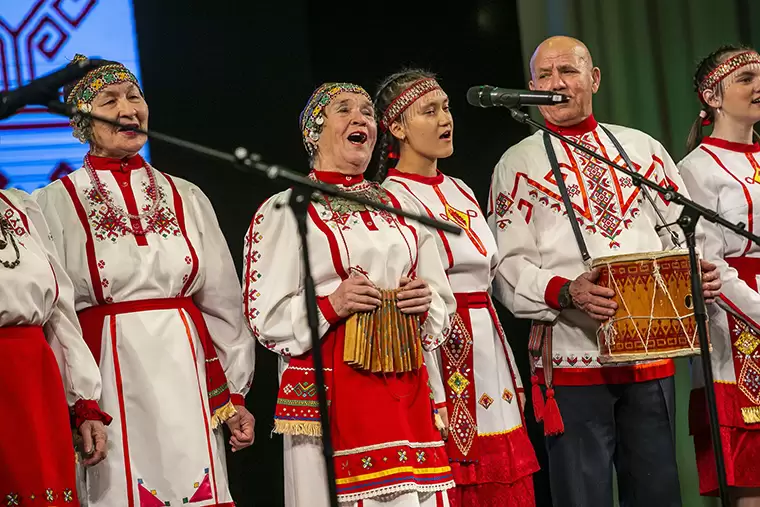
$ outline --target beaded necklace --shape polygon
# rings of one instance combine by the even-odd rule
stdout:
[[[157,213],[160,203],[158,192],[158,188],[155,176],[155,171],[150,164],[146,163],[145,167],[149,180],[149,188],[153,189],[153,192],[149,192],[152,202],[150,208],[142,213],[132,214],[117,204],[109,197],[105,186],[98,176],[97,171],[93,169],[90,163],[88,153],[84,160],[84,167],[94,187],[96,194],[105,204],[108,209],[117,215],[128,218],[130,223],[137,225],[133,229],[128,225],[123,226],[125,230],[135,235],[145,235],[152,229],[151,224],[147,228],[143,228],[141,221],[145,219],[150,224],[152,223],[152,219]]]

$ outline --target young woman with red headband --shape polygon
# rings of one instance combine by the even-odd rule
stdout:
[[[760,506],[760,466],[756,457],[760,447],[760,303],[757,278],[760,273],[760,247],[721,227],[702,221],[706,236],[703,252],[707,260],[717,264],[724,285],[717,305],[710,305],[710,332],[713,351],[711,356],[721,436],[728,483],[739,507]],[[689,154],[678,164],[689,193],[694,200],[733,222],[745,222],[750,232],[760,234],[754,203],[760,203],[760,147],[752,127],[760,120],[760,55],[754,50],[738,46],[724,46],[707,56],[698,66],[693,82],[703,107],[692,128],[688,142]],[[702,495],[717,495],[718,485],[701,373],[698,361],[693,371],[695,383],[690,406],[690,428],[694,438],[701,491]],[[702,127],[713,124],[710,137],[702,137]]]
[[[489,291],[498,258],[496,243],[471,189],[461,180],[445,175],[438,170],[437,161],[453,154],[453,120],[449,107],[449,99],[432,74],[418,70],[409,70],[389,76],[380,87],[375,100],[382,135],[378,180],[384,180],[383,186],[400,196],[417,212],[459,225],[464,231],[458,236],[442,233],[435,234],[437,246],[457,301],[457,309],[447,341],[436,353],[440,375],[432,381],[437,407],[448,422],[447,451],[457,487],[448,493],[452,505],[472,507],[491,505],[522,507],[535,506],[532,476],[538,469],[536,457],[524,426],[522,411],[525,397],[512,354],[494,309]]]

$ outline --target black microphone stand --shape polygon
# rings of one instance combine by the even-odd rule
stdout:
[[[514,108],[509,108],[513,118],[521,123],[530,125],[560,140],[590,156],[631,177],[637,187],[648,187],[659,193],[665,200],[682,206],[682,211],[676,223],[684,231],[690,262],[691,285],[695,317],[700,344],[700,352],[711,431],[713,450],[715,455],[721,503],[723,507],[730,507],[724,460],[716,404],[707,328],[707,316],[696,249],[695,228],[700,217],[726,228],[760,246],[760,237],[745,230],[745,223],[734,224],[720,217],[718,213],[692,201],[670,187],[663,187],[639,174],[632,168],[624,168],[601,155],[535,121],[526,113]],[[661,224],[665,227],[674,224]]]
[[[79,115],[136,132],[161,141],[219,160],[230,163],[247,174],[256,174],[263,175],[271,180],[284,180],[294,185],[288,203],[295,217],[300,240],[304,273],[302,278],[306,297],[307,318],[311,336],[311,351],[313,356],[322,436],[322,444],[331,507],[339,507],[333,458],[333,451],[325,387],[323,361],[318,330],[318,312],[316,290],[310,267],[310,253],[307,238],[307,214],[310,203],[318,198],[319,194],[325,194],[363,204],[368,207],[386,211],[394,215],[410,219],[429,227],[457,235],[462,232],[459,227],[424,216],[404,211],[397,208],[341,191],[336,186],[318,182],[281,166],[263,163],[260,155],[248,152],[245,148],[240,147],[232,154],[204,146],[154,131],[145,131],[138,128],[121,125],[118,121],[79,111],[76,107],[53,100],[46,104],[50,111],[68,117]]]

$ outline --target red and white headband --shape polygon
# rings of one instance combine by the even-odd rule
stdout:
[[[385,131],[397,120],[406,109],[423,96],[436,90],[441,90],[440,86],[434,78],[423,78],[414,82],[395,99],[391,102],[384,112],[380,120],[380,128]]]

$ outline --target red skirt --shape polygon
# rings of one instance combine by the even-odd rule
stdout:
[[[57,361],[45,338],[41,327],[0,327],[0,357],[9,358],[0,369],[0,384],[4,393],[0,398],[0,456],[0,500],[5,505],[60,507],[78,507],[79,503],[76,495],[75,454],[65,393]]]
[[[328,412],[334,448],[334,460],[338,498],[342,502],[349,502],[408,491],[431,492],[443,491],[453,486],[451,471],[440,434],[435,427],[427,371],[424,366],[415,372],[381,375],[355,369],[343,362],[344,328],[342,324],[327,333],[322,342],[326,386],[329,408]],[[310,354],[291,358],[281,380],[275,415],[275,432],[294,435],[321,436],[313,361]]]
[[[457,487],[448,491],[451,507],[536,507],[534,492],[533,478],[532,474],[522,478],[511,484],[493,483],[488,483],[465,486],[456,485]]]
[[[716,397],[727,482],[728,487],[749,488],[760,488],[760,428],[750,429],[741,426],[728,415],[736,412],[733,400],[738,397],[733,391],[739,392],[735,384],[715,383]],[[700,495],[718,496],[718,483],[715,456],[713,451],[704,388],[692,390],[689,411],[690,433],[693,435],[699,480]]]

